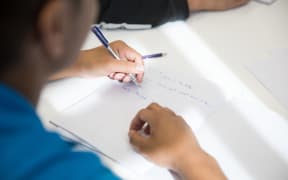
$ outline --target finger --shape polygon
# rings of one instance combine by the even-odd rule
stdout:
[[[126,59],[126,53],[130,51],[134,51],[123,41],[119,40],[115,41],[114,41],[110,43],[110,45],[112,48],[113,49],[116,51],[117,51],[117,53],[121,59]]]
[[[128,75],[124,76],[124,78],[122,80],[122,82],[127,83],[131,81],[131,79],[129,75]]]
[[[113,80],[112,76],[111,75],[111,74],[106,77],[111,78],[109,79]]]
[[[147,109],[154,110],[161,110],[162,108],[159,104],[155,103],[151,103],[147,108]]]
[[[112,79],[112,74],[114,73],[112,73],[107,76],[111,79]]]
[[[142,109],[142,110],[138,112],[134,119],[132,121],[130,126],[130,130],[137,130],[135,131],[142,129],[142,128],[146,122],[150,125],[150,126],[154,124],[153,122],[154,120],[152,119],[155,119],[155,115],[153,111],[146,109]]]
[[[123,60],[119,60],[121,61],[111,61],[109,68],[110,71],[113,72],[130,73],[135,74],[144,73],[144,67],[143,65],[139,65],[135,63]]]
[[[125,74],[121,73],[116,73],[114,77],[114,79],[120,81],[118,80],[122,80],[125,76]]]
[[[137,130],[135,131],[141,130],[143,126],[146,122],[141,119],[140,116],[141,113],[145,113],[143,112],[148,110],[145,109],[143,109],[139,111],[133,119],[130,126],[130,130]]]
[[[176,116],[176,113],[170,109],[166,107],[164,107],[163,110],[169,114],[172,115]]]
[[[145,73],[139,73],[141,74],[137,74],[136,77],[138,83],[142,83],[143,82],[144,74]]]
[[[133,62],[137,62],[135,63],[140,64],[144,65],[144,64],[141,54],[139,53],[134,49],[130,47],[126,44],[124,42],[120,42],[119,44],[123,43],[122,44],[120,49],[119,47],[119,54],[121,59],[123,59]]]
[[[130,130],[128,136],[129,134],[129,137],[131,145],[132,145],[139,151],[141,151],[141,147],[146,146],[148,142],[147,137],[145,137],[138,132],[133,130]]]
[[[151,135],[151,130],[150,125],[147,125],[144,130],[144,133],[147,135]]]
[[[149,125],[151,130],[152,130],[156,120],[157,120],[157,112],[154,111],[149,109],[145,109],[141,111],[140,111],[138,115],[139,119],[140,119],[145,122],[149,124],[147,125]]]
[[[143,128],[146,123],[146,122],[140,119],[141,118],[136,118],[135,120],[134,118],[131,124],[130,130],[140,131],[142,128],[143,130]]]
[[[128,75],[124,74],[124,75],[121,79],[117,80],[121,83],[123,83],[124,78]]]
[[[138,67],[143,67],[144,69],[144,62],[141,55],[139,54],[132,54],[134,55],[130,55],[130,58],[128,54],[127,57],[128,55],[128,60],[131,61],[135,62],[136,63]],[[137,82],[142,83],[144,75],[144,71],[143,69],[143,73],[138,73],[136,76],[136,78]],[[131,57],[132,56],[134,57]]]
[[[116,73],[112,73],[108,75],[109,78],[113,80],[115,76]]]

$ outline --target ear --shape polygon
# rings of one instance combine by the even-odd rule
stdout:
[[[49,57],[49,59],[58,59],[63,56],[65,49],[65,15],[65,11],[67,8],[65,9],[65,5],[63,1],[53,0],[49,0],[42,9],[38,17],[37,27],[37,38],[39,38],[39,42],[41,45],[43,52],[45,56]]]

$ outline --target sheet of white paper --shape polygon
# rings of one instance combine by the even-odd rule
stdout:
[[[79,101],[95,91],[99,86],[99,80],[92,79],[76,78],[70,78],[72,79],[61,80],[53,82],[51,82],[46,86],[41,94],[41,98],[46,100],[52,107],[51,108],[56,111],[59,112],[63,111],[63,110],[72,105],[77,103]]]
[[[78,103],[70,107],[63,112],[63,117],[52,121],[62,126],[96,147],[107,155],[116,160],[124,166],[128,168],[135,173],[143,173],[151,167],[152,165],[145,160],[140,156],[134,152],[129,143],[128,134],[129,125],[132,119],[140,109],[145,107],[152,102],[157,102],[164,106],[171,108],[178,114],[182,115],[187,121],[195,132],[200,128],[206,117],[212,113],[223,101],[223,97],[220,96],[218,90],[205,80],[195,76],[192,73],[186,72],[186,75],[182,74],[174,74],[170,72],[159,71],[154,69],[149,68],[146,72],[145,80],[139,89],[132,84],[126,84],[116,83],[110,80],[103,80],[100,87],[93,93]]]
[[[276,50],[269,54],[269,57],[264,59],[255,61],[255,62],[248,65],[248,68],[255,76],[262,85],[271,92],[273,96],[277,98],[278,101],[288,109],[288,49],[283,49],[281,50]]]

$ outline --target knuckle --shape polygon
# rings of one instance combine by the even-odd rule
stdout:
[[[183,120],[183,117],[180,115],[176,115],[176,118],[179,120]]]
[[[139,111],[138,114],[140,117],[140,118],[148,111],[145,109],[143,109]]]
[[[175,116],[176,115],[175,112],[170,109],[166,107],[162,109],[164,110],[163,111],[170,114],[170,115],[174,115]]]
[[[163,107],[164,112],[165,111],[172,112],[168,107]]]
[[[150,104],[151,109],[152,108],[156,108],[159,107],[159,104],[154,102]]]
[[[145,109],[141,109],[139,112],[139,114],[141,114],[145,112],[147,110]]]
[[[116,40],[115,42],[114,40],[114,44],[126,44],[124,42],[120,40]]]

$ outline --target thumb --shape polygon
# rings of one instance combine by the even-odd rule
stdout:
[[[110,71],[113,72],[126,73],[130,73],[134,74],[143,73],[144,71],[144,66],[140,64],[136,64],[136,63],[123,60],[121,60],[115,61],[115,60],[111,63],[110,67]]]
[[[141,151],[141,147],[145,147],[143,146],[147,145],[148,142],[147,137],[145,137],[138,132],[134,130],[130,130],[129,132],[129,136],[131,145],[133,145],[137,149]]]

